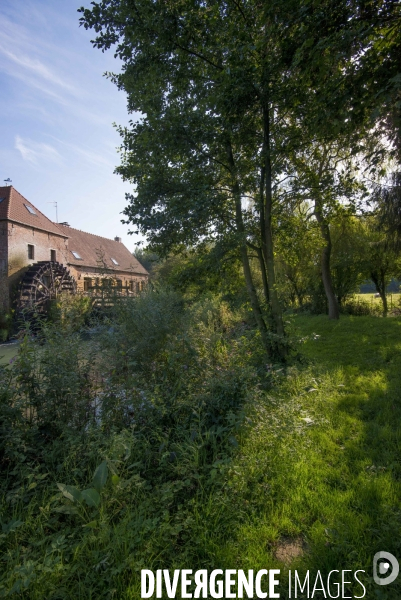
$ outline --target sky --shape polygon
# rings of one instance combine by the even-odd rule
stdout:
[[[126,205],[125,193],[132,191],[132,186],[113,173],[119,162],[117,149],[122,140],[112,124],[127,125],[130,119],[136,119],[138,115],[128,115],[125,94],[103,75],[106,71],[119,71],[120,65],[111,51],[104,53],[92,47],[93,31],[79,27],[79,6],[89,7],[91,2],[82,0],[0,0],[0,21],[2,25],[0,40],[0,186],[9,177],[14,187],[48,217],[56,221],[56,201],[59,222],[67,221],[72,227],[110,238],[121,237],[124,244],[132,251],[140,237],[128,234],[129,226],[121,224],[121,212]]]

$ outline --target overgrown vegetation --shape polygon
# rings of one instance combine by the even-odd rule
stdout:
[[[287,368],[268,363],[250,312],[233,310],[218,298],[210,296],[189,304],[177,291],[159,289],[117,305],[113,315],[80,331],[68,320],[44,324],[39,337],[24,336],[18,357],[11,368],[1,369],[1,597],[41,598],[139,598],[140,568],[281,568],[285,574],[287,567],[327,571],[333,568],[366,569],[364,581],[370,595],[373,589],[370,575],[372,554],[384,547],[398,556],[400,523],[398,442],[400,408],[397,393],[400,369],[399,320],[345,317],[338,325],[318,317],[295,317],[304,362],[294,358]],[[382,598],[396,598],[400,590],[394,583]],[[288,544],[298,550],[288,557],[282,550]]]

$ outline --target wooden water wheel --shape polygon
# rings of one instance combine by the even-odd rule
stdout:
[[[25,273],[21,282],[17,306],[17,313],[21,315],[24,312],[34,313],[43,315],[47,313],[50,305],[50,301],[56,298],[62,293],[67,293],[72,294],[76,293],[76,283],[74,278],[65,266],[57,262],[44,261],[40,261],[30,267]]]

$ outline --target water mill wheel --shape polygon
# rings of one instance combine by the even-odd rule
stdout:
[[[58,262],[44,261],[39,261],[28,268],[23,277],[21,283],[17,303],[17,316],[34,313],[38,315],[44,315],[48,312],[51,300],[56,298],[63,293],[76,294],[76,283],[74,278],[66,267]]]

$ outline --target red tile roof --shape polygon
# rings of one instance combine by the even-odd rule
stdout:
[[[23,197],[20,193],[11,186],[0,187],[0,220],[8,220],[25,225],[61,236],[66,237],[65,233],[60,230],[59,227],[44,215],[30,202]],[[31,214],[27,208],[28,205],[36,214]]]
[[[63,233],[68,237],[68,250],[69,258],[68,263],[75,266],[105,268],[109,271],[128,271],[133,274],[149,274],[146,270],[124,245],[120,242],[99,236],[59,224],[58,226]],[[76,259],[72,253],[73,251],[78,253],[82,260]],[[112,262],[112,258],[119,264],[117,265]]]

